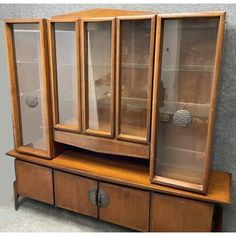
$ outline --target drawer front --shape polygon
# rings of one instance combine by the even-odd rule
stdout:
[[[125,187],[118,186],[111,184],[103,183],[99,183],[99,192],[106,192],[109,198],[109,202],[107,206],[99,208],[99,218],[106,221],[130,228],[141,231],[148,231],[149,229],[148,224],[149,226],[149,192],[134,189]]]
[[[18,160],[15,160],[16,175],[17,189],[18,194],[21,195],[44,202],[51,204],[53,204],[53,186],[52,169],[33,164]]]
[[[213,211],[213,205],[211,204],[196,201],[182,198],[169,196],[161,194],[152,193],[151,198],[151,204],[150,227],[150,231],[173,232],[207,232],[211,231]]]
[[[54,176],[55,198],[55,204],[56,206],[71,210],[77,212],[90,216],[97,217],[97,206],[93,204],[89,198],[89,191],[92,189],[97,189],[97,181],[78,176],[72,174],[66,173],[59,171],[54,171]]]

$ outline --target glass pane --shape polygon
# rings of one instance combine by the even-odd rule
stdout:
[[[158,99],[159,103],[160,124],[159,125],[157,147],[157,175],[199,184],[202,184],[205,165],[205,154],[210,103],[210,97],[212,86],[218,24],[218,19],[214,18],[198,18],[194,19],[183,19],[179,20],[173,19],[164,20],[164,25],[162,53],[161,81],[159,85],[159,95]]]
[[[77,78],[76,55],[76,40],[75,23],[54,23],[55,29],[55,38],[56,58],[57,78],[58,100],[59,125],[60,124],[78,126],[78,105]]]
[[[88,128],[93,130],[97,130],[106,132],[111,133],[111,118],[110,114],[111,94],[111,22],[98,22],[94,23],[93,22],[89,23],[86,23],[87,35],[87,86],[88,92],[87,96],[88,104]]]
[[[137,136],[146,139],[147,127],[148,84],[149,63],[150,45],[150,30],[151,24],[150,20],[128,20],[126,21],[121,21],[121,36],[120,79],[121,93],[120,122],[120,133],[128,135]]]
[[[21,121],[23,142],[23,146],[45,150],[46,150],[46,140],[44,114],[45,109],[44,107],[42,78],[41,69],[42,68],[41,61],[40,34],[39,28],[39,24],[13,24],[14,35],[15,53],[17,72],[18,84],[19,88]]]

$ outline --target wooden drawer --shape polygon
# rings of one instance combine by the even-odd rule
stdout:
[[[99,191],[103,191],[107,193],[109,197],[109,205],[106,207],[99,207],[99,218],[102,220],[108,221],[119,225],[131,228],[136,230],[143,231],[149,231],[149,192],[140,190],[133,189],[131,188],[118,186],[111,184],[103,183],[99,183]]]
[[[53,198],[53,186],[52,169],[33,164],[18,160],[15,160],[16,178],[17,188],[17,192],[19,195],[23,195],[30,198],[34,199],[51,204],[53,204],[54,203]]]
[[[59,171],[54,171],[54,176],[55,198],[55,204],[56,206],[71,210],[77,212],[87,215],[95,217],[97,217],[97,206],[95,205],[90,201],[88,196],[89,190],[93,189],[97,189],[97,181],[78,176],[72,174],[66,173]]]
[[[207,232],[211,231],[212,223],[213,209],[213,205],[211,204],[201,202],[177,197],[169,196],[162,194],[158,194],[152,193],[151,198],[150,231],[175,232]]]

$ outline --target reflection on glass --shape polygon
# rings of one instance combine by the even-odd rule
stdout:
[[[140,137],[145,140],[147,132],[147,121],[148,87],[149,60],[150,50],[150,32],[151,24],[150,20],[129,20],[125,21],[121,21],[121,57],[120,79],[121,93],[120,122],[120,133],[122,134]]]
[[[111,134],[111,118],[110,114],[111,94],[111,22],[97,22],[95,23],[91,22],[86,24],[87,44],[87,85],[88,93],[87,97],[88,103],[88,129],[103,131]]]
[[[208,122],[210,102],[210,94],[211,94],[214,65],[218,24],[218,19],[212,18],[213,19],[200,18],[198,19],[184,19],[180,20],[172,19],[164,20],[164,25],[162,53],[161,81],[159,85],[159,110],[160,120],[158,133],[157,154],[157,175],[199,184],[203,181]],[[188,124],[188,119],[192,120]]]
[[[57,79],[58,99],[59,124],[67,125],[78,126],[78,105],[77,86],[77,82],[76,69],[77,71],[76,62],[76,40],[75,23],[54,23],[55,31],[56,58]]]
[[[22,131],[23,146],[44,150],[46,150],[46,142],[44,117],[43,94],[42,78],[41,69],[41,62],[40,33],[38,24],[14,24],[13,27],[14,39],[15,55],[17,71],[18,84],[19,88],[21,121]]]

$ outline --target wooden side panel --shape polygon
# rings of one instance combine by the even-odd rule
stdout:
[[[32,164],[18,160],[15,160],[16,177],[17,185],[17,192],[19,195],[23,195],[30,198],[51,204],[55,203],[54,202],[53,197],[53,186],[52,169]]]
[[[150,231],[171,232],[207,232],[211,231],[212,223],[213,209],[213,205],[201,202],[186,199],[182,198],[174,197],[161,194],[157,194],[153,193],[151,196],[151,203],[150,226]]]
[[[99,190],[105,191],[109,196],[110,202],[108,206],[104,208],[100,207],[99,210],[99,218],[102,220],[108,221],[113,223],[141,231],[149,231],[149,192],[145,191],[138,190],[130,188],[118,186],[110,184],[104,183],[100,183]]]
[[[77,212],[94,217],[97,217],[97,206],[96,206],[90,201],[88,197],[88,193],[90,189],[97,189],[97,181],[85,178],[70,174],[59,171],[54,171],[54,175],[55,197],[55,204],[56,206],[71,210]]]

